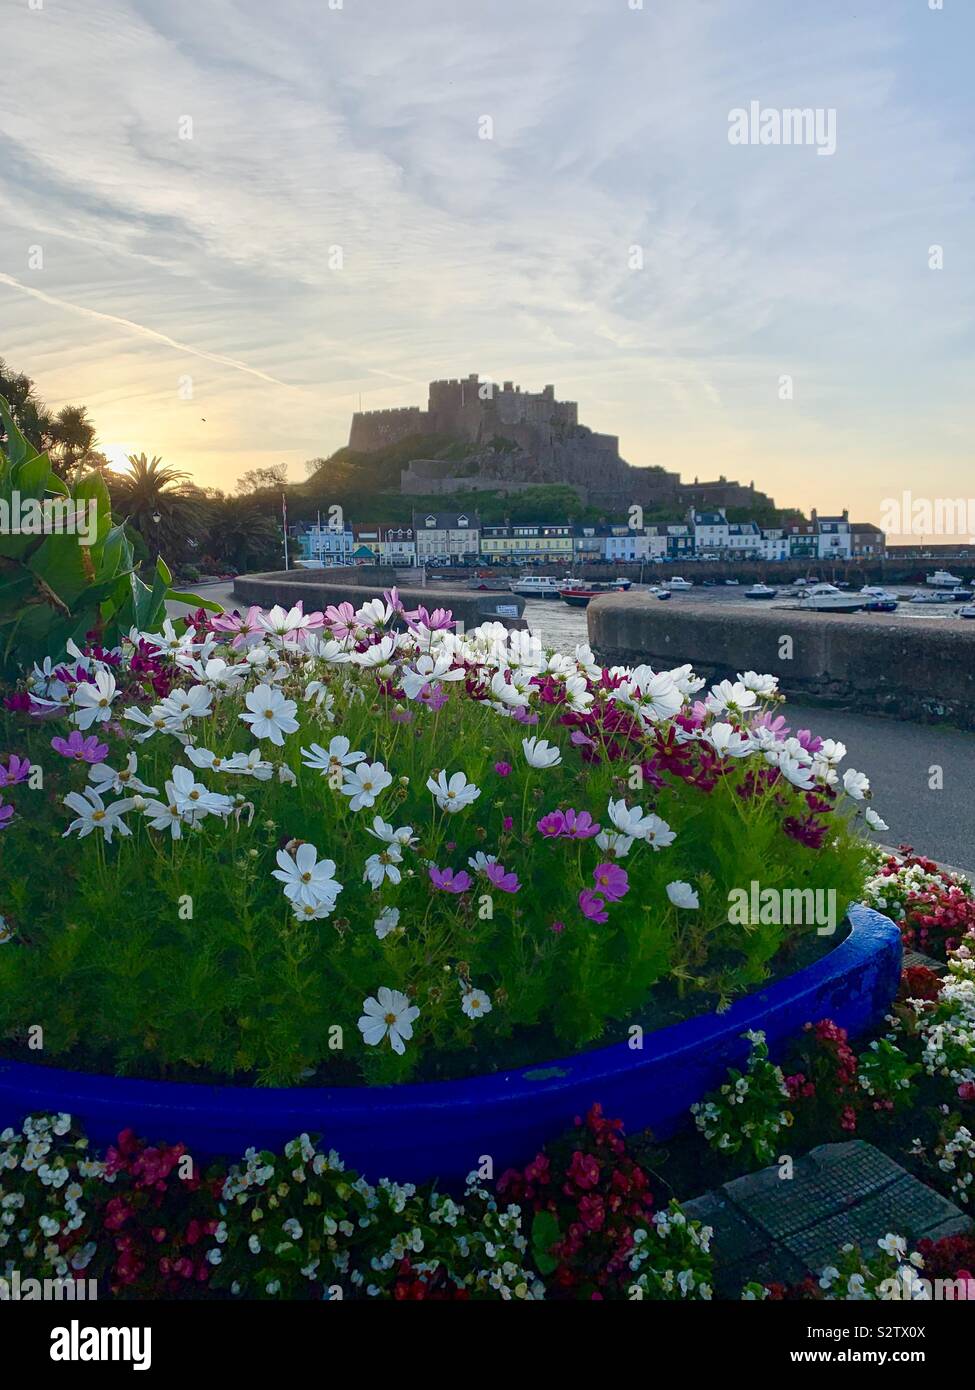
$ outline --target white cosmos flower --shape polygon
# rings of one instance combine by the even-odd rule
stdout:
[[[451,654],[441,651],[435,656],[424,654],[417,657],[413,668],[405,668],[400,675],[400,683],[407,698],[416,699],[427,685],[437,682],[464,680],[466,672],[462,669],[453,667]]]
[[[135,706],[124,708],[123,715],[125,719],[141,726],[146,731],[134,736],[135,742],[143,742],[154,735],[166,729],[167,718],[165,712],[157,705],[152,707],[148,715]]]
[[[380,986],[375,997],[367,997],[363,1003],[363,1014],[357,1022],[365,1044],[372,1046],[378,1045],[388,1036],[392,1049],[401,1056],[405,1051],[405,1042],[413,1037],[413,1021],[419,1016],[419,1007],[410,1004],[408,997],[401,992]]]
[[[367,827],[367,833],[389,844],[395,844],[402,848],[413,847],[414,841],[413,826],[394,827],[380,816],[376,816],[371,827]]]
[[[562,759],[561,751],[546,740],[533,736],[522,740],[523,751],[529,766],[538,769],[550,768],[561,763]]]
[[[157,799],[151,799],[145,802],[141,808],[151,828],[162,831],[168,829],[173,840],[182,839],[182,825],[192,826],[197,823],[198,818],[190,809],[182,810],[175,800],[173,784],[169,781],[166,785],[168,801],[164,802]]]
[[[497,706],[504,710],[509,710],[517,708],[527,708],[530,703],[529,695],[507,680],[504,673],[499,671],[491,678],[491,691]]]
[[[633,837],[614,831],[602,830],[595,838],[595,842],[600,849],[618,859],[624,858],[629,852],[634,842]]]
[[[737,680],[745,689],[754,691],[759,697],[767,697],[773,695],[778,687],[778,678],[770,674],[760,674],[750,670],[743,673],[738,673]]]
[[[388,844],[384,850],[366,858],[363,880],[369,882],[373,889],[379,889],[387,878],[395,885],[400,883],[402,875],[398,866],[402,863],[403,855],[397,844]]]
[[[103,668],[95,672],[94,683],[84,682],[77,686],[72,696],[75,707],[70,720],[81,730],[89,729],[94,722],[107,722],[112,716],[111,704],[117,693],[116,681],[111,672]]]
[[[166,729],[171,732],[184,728],[188,720],[205,717],[212,712],[212,693],[208,686],[198,684],[188,690],[174,689],[158,706],[159,710],[164,713],[166,720]]]
[[[144,783],[137,777],[138,759],[136,753],[130,752],[123,770],[116,771],[106,764],[100,763],[93,765],[89,772],[89,781],[93,789],[104,795],[110,791],[116,794],[137,792],[147,794],[156,794],[157,788]]]
[[[315,903],[292,901],[291,905],[294,916],[301,921],[325,919],[330,916],[335,906],[335,898],[324,898]]]
[[[198,681],[209,687],[233,691],[249,673],[250,669],[246,663],[231,665],[221,658],[215,657],[203,661],[198,657],[194,657],[181,664],[197,677]]]
[[[841,742],[826,738],[821,744],[815,755],[819,759],[834,766],[843,760],[847,752],[847,747]]]
[[[286,612],[281,605],[275,605],[267,612],[258,612],[257,619],[260,628],[269,634],[280,639],[299,636],[309,629],[321,615],[307,615],[303,613],[301,605],[296,605]]]
[[[309,749],[301,748],[301,754],[304,765],[314,770],[318,770],[325,776],[342,772],[344,768],[353,766],[366,758],[366,753],[352,750],[349,739],[342,735],[336,735],[331,740],[327,750],[317,743],[313,743]]]
[[[615,701],[634,710],[644,724],[659,722],[670,718],[679,713],[683,705],[684,697],[670,674],[666,672],[655,672],[649,665],[640,665],[633,669],[617,688],[613,695]]]
[[[667,895],[671,903],[677,907],[687,909],[696,909],[700,906],[697,892],[686,881],[676,880],[669,883],[666,888]]]
[[[456,813],[473,803],[480,795],[480,789],[474,784],[468,782],[465,774],[459,771],[449,776],[442,769],[435,780],[432,776],[427,780],[426,786],[434,796],[440,808],[450,813]]]
[[[675,837],[667,823],[652,813],[645,813],[640,806],[629,808],[623,798],[617,801],[610,800],[608,804],[608,813],[611,821],[621,834],[632,839],[645,839],[657,849],[664,847],[673,841]]]
[[[866,775],[850,768],[843,774],[843,784],[845,792],[853,799],[861,802],[869,792],[870,783]]]
[[[219,767],[214,769],[230,773],[253,776],[258,781],[269,781],[273,774],[273,766],[271,762],[263,759],[259,748],[254,748],[248,753],[239,752],[234,754]]]
[[[305,702],[314,702],[315,708],[319,711],[324,722],[329,723],[334,722],[334,696],[326,683],[318,680],[312,680],[306,684],[303,695]]]
[[[350,810],[356,811],[364,807],[369,808],[373,806],[377,798],[392,782],[392,777],[382,762],[364,762],[352,768],[346,767],[344,771],[344,780],[340,793],[350,798]]]
[[[467,1017],[474,1019],[486,1015],[492,1011],[491,1000],[485,991],[475,988],[464,990],[461,1003],[462,1010]]]
[[[129,798],[106,806],[101,796],[94,788],[86,787],[83,795],[73,791],[64,796],[64,804],[76,814],[76,819],[70,823],[62,838],[76,831],[81,839],[99,829],[103,832],[106,842],[110,843],[115,831],[124,836],[131,835],[131,831],[121,818],[124,813],[132,808],[133,802]]]
[[[233,770],[231,764],[235,758],[241,758],[242,754],[235,754],[228,758],[220,756],[207,749],[186,745],[183,750],[184,754],[195,767],[216,772]]]
[[[478,851],[468,859],[468,864],[475,872],[484,873],[488,865],[493,864],[497,862],[497,857],[493,855],[487,855],[482,851]]]
[[[868,825],[871,829],[879,832],[889,830],[889,826],[880,816],[876,811],[868,807],[865,811],[865,818]]]
[[[377,938],[382,940],[397,929],[400,918],[400,912],[398,908],[387,906],[373,924]]]
[[[331,859],[318,860],[317,848],[309,843],[302,843],[297,848],[293,857],[284,849],[279,850],[276,857],[279,868],[272,871],[272,876],[284,884],[284,895],[292,902],[305,903],[313,906],[324,901],[334,903],[342,887],[334,878],[335,864]]]
[[[164,622],[160,633],[139,633],[140,637],[153,648],[156,654],[172,654],[194,651],[200,644],[195,642],[195,628],[189,627],[181,634],[177,634],[172,620],[167,617]]]
[[[592,704],[595,697],[588,689],[587,683],[583,676],[577,674],[568,676],[565,681],[566,702],[575,713],[587,713]]]
[[[240,715],[241,720],[249,724],[254,737],[260,740],[266,738],[277,746],[282,746],[284,741],[283,735],[292,733],[299,728],[298,722],[294,717],[297,707],[294,701],[285,699],[281,692],[262,682],[245,696],[245,703],[249,712]]]
[[[793,785],[802,790],[811,790],[814,784],[814,776],[813,769],[804,761],[796,757],[783,753],[774,756],[770,753],[766,753],[767,760],[775,765],[786,779]]]
[[[702,733],[702,740],[709,743],[721,757],[728,756],[737,758],[746,756],[752,752],[754,746],[750,737],[735,729],[731,724],[724,722],[714,722]]]
[[[885,1253],[891,1256],[902,1258],[907,1254],[907,1244],[905,1238],[893,1233],[888,1233],[877,1241],[878,1247]]]
[[[740,713],[753,707],[757,702],[757,696],[754,690],[748,688],[742,683],[725,680],[713,686],[706,700],[706,705],[711,712],[719,715],[728,711]]]
[[[306,642],[306,649],[308,653],[328,664],[338,665],[348,663],[351,659],[351,652],[334,638],[324,636],[323,634],[313,633],[308,636]]]
[[[364,669],[372,669],[385,666],[391,663],[395,657],[398,647],[398,638],[392,634],[388,634],[378,643],[371,646],[363,653],[355,652],[351,654],[351,661]]]
[[[354,616],[364,626],[385,626],[393,619],[396,610],[393,606],[378,598],[374,598],[363,604]]]
[[[191,770],[180,765],[175,765],[172,770],[172,780],[166,783],[167,794],[183,814],[189,813],[197,820],[208,814],[227,816],[233,808],[232,799],[225,795],[210,791],[202,784],[196,781]]]

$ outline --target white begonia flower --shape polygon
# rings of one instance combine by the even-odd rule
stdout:
[[[853,800],[862,801],[869,794],[870,782],[866,775],[850,768],[843,774],[843,785],[846,792]]]
[[[562,760],[561,751],[546,740],[534,736],[522,739],[522,746],[526,760],[531,767],[537,769],[546,769],[559,765]]]
[[[240,719],[250,725],[253,736],[259,740],[268,739],[277,746],[283,746],[284,736],[298,730],[299,723],[294,717],[297,708],[296,701],[285,699],[280,691],[263,682],[244,696],[248,712],[240,714]]]
[[[427,780],[426,786],[434,796],[440,808],[452,814],[458,812],[473,803],[481,793],[476,785],[468,782],[465,773],[458,771],[449,776],[442,769],[435,780],[432,776]]]
[[[365,1043],[370,1046],[379,1045],[387,1036],[393,1050],[401,1056],[405,1051],[405,1043],[413,1037],[413,1023],[420,1011],[418,1007],[410,1004],[408,997],[399,991],[381,987],[375,996],[367,997],[363,1003],[363,1014],[357,1022]]]
[[[352,811],[357,811],[362,808],[371,808],[380,794],[391,785],[393,778],[382,763],[377,761],[373,763],[365,762],[344,769],[344,780],[341,789],[341,794],[350,798],[349,804]]]
[[[95,672],[94,683],[84,682],[77,686],[72,697],[75,708],[71,715],[71,720],[81,731],[90,728],[93,723],[107,722],[112,716],[112,703],[117,693],[117,687],[114,675],[109,670],[101,669]]]
[[[700,906],[698,894],[687,882],[677,880],[670,883],[666,886],[667,897],[674,906],[685,909],[696,909]]]
[[[323,902],[334,902],[343,887],[334,879],[335,863],[330,859],[318,860],[317,848],[309,843],[303,843],[297,847],[293,857],[284,848],[278,851],[276,858],[279,867],[271,872],[273,877],[283,883],[285,896],[292,902],[315,906]]]
[[[64,796],[64,804],[76,813],[76,817],[64,832],[62,838],[76,831],[81,839],[99,829],[103,832],[106,842],[110,843],[116,830],[122,836],[131,835],[131,831],[121,818],[134,804],[129,798],[106,806],[100,794],[93,787],[85,787],[83,795],[73,791]]]
[[[463,994],[461,1004],[462,1010],[468,1017],[473,1019],[483,1016],[492,1011],[492,1004],[486,992],[477,988],[466,989],[462,986]]]

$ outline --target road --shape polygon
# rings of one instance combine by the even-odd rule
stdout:
[[[785,708],[791,728],[810,728],[816,733],[841,740],[848,748],[847,763],[866,773],[871,779],[874,807],[891,828],[874,838],[886,844],[909,843],[922,853],[975,874],[975,734],[940,726],[929,726],[802,705],[789,701]],[[585,611],[532,601],[525,610],[530,622],[539,629],[546,644],[566,651],[587,638]],[[200,586],[201,595],[233,608],[232,583]],[[168,605],[172,614],[187,612],[185,605]]]

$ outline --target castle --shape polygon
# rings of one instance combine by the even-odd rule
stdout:
[[[721,476],[717,481],[683,484],[678,473],[658,468],[633,467],[620,456],[618,436],[595,432],[579,423],[577,402],[556,400],[554,386],[546,384],[540,392],[525,391],[508,380],[500,386],[473,373],[464,378],[433,381],[429,385],[427,408],[409,407],[354,413],[350,430],[349,449],[368,454],[416,436],[444,435],[467,442],[472,448],[463,466],[436,459],[415,458],[401,473],[401,492],[415,495],[491,489],[514,492],[541,484],[564,483],[576,489],[584,502],[613,507],[640,505],[679,508],[758,507],[775,505],[767,495]]]

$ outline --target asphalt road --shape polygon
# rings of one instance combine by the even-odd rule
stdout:
[[[890,828],[874,838],[888,844],[909,843],[918,851],[975,875],[975,734],[938,726],[928,726],[789,703],[785,708],[792,729],[809,728],[820,735],[841,740],[848,748],[847,763],[870,776],[873,794],[872,804]],[[585,612],[558,605],[532,603],[526,616],[537,625],[546,643],[565,650],[586,639]],[[231,584],[200,586],[200,594],[234,608]],[[171,604],[171,614],[186,612],[185,605]],[[940,789],[932,769],[940,769]]]

